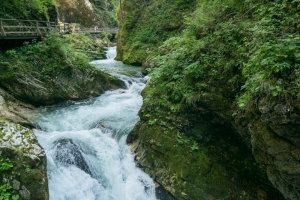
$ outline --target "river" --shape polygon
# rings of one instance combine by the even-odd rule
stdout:
[[[71,101],[58,105],[40,108],[34,113],[35,122],[41,129],[34,130],[39,142],[45,150],[47,156],[50,200],[155,200],[155,187],[152,179],[135,165],[134,156],[130,151],[130,147],[126,143],[126,137],[139,119],[137,114],[142,104],[142,99],[141,92],[145,86],[147,78],[142,76],[139,68],[125,65],[121,62],[115,61],[116,51],[116,47],[110,47],[107,52],[107,59],[90,62],[92,65],[123,80],[128,88],[108,91],[99,97],[77,102]]]

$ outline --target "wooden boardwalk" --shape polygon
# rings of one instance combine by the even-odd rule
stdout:
[[[74,24],[64,23],[60,23],[44,21],[32,20],[5,19],[0,19],[0,39],[33,39],[42,37],[47,35],[51,31],[56,30],[61,34],[65,34],[88,33],[95,34],[99,33],[106,32],[113,34],[116,34],[118,30],[117,28],[83,28],[85,29],[75,28]]]

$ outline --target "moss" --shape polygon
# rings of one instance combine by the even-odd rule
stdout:
[[[42,149],[39,145],[36,138],[31,130],[14,123],[3,120],[0,121],[0,131],[3,141],[0,149],[1,153],[0,160],[6,159],[7,164],[4,166],[9,166],[9,168],[6,167],[4,171],[2,166],[0,166],[0,186],[6,185],[10,187],[7,191],[9,191],[12,199],[18,199],[17,194],[24,199],[21,191],[25,187],[29,192],[30,199],[48,199],[48,187],[46,165],[46,157]],[[1,192],[0,197],[4,197],[2,193]],[[12,198],[13,194],[16,197]]]
[[[8,18],[17,19],[15,18],[24,19],[30,19],[30,20],[34,19],[45,20],[56,21],[57,16],[56,9],[56,4],[55,0],[22,0],[24,1],[17,0],[14,0],[10,1],[1,1],[0,4],[0,18]]]
[[[196,2],[195,0],[191,0],[185,1],[181,0],[171,1],[148,1],[142,2],[134,0],[126,0],[122,2],[118,15],[118,18],[120,22],[120,30],[118,34],[118,54],[117,58],[129,64],[141,65],[146,58],[148,56],[152,53],[156,52],[156,48],[165,40],[170,37],[175,35],[181,31],[184,23],[184,17],[188,14],[189,9],[193,9]]]
[[[268,182],[265,172],[257,163],[248,148],[244,144],[230,124],[230,119],[223,120],[224,115],[220,115],[211,111],[210,109],[223,110],[230,104],[218,104],[218,94],[206,95],[207,100],[210,104],[206,107],[207,104],[197,104],[197,106],[184,106],[177,110],[172,108],[175,107],[174,102],[165,101],[165,94],[160,94],[153,99],[153,95],[157,89],[155,84],[152,81],[143,92],[144,100],[144,104],[139,114],[142,120],[137,124],[134,130],[128,137],[128,142],[134,143],[135,148],[136,157],[140,166],[178,199],[204,199],[211,198],[238,199],[282,199],[282,197]]]
[[[268,130],[266,133],[272,138],[283,137],[281,142],[288,139],[291,148],[285,152],[287,159],[300,147],[295,141],[299,141],[299,124],[294,122],[299,118],[298,94],[299,86],[299,50],[297,46],[299,38],[298,13],[298,1],[239,1],[235,0],[193,1],[177,1],[170,5],[164,1],[151,0],[138,7],[134,7],[135,0],[126,0],[120,12],[121,28],[119,38],[119,58],[131,63],[143,63],[145,70],[152,78],[144,92],[144,105],[140,115],[142,122],[138,124],[130,140],[137,139],[142,145],[137,152],[146,151],[145,160],[141,159],[146,166],[148,159],[154,169],[151,173],[164,169],[173,169],[174,177],[179,177],[186,169],[191,177],[195,176],[197,181],[184,179],[178,180],[178,190],[182,191],[192,199],[197,197],[210,198],[209,195],[215,195],[219,198],[238,199],[260,199],[283,198],[271,185],[268,179],[287,197],[297,199],[298,189],[291,191],[281,188],[295,187],[299,181],[299,173],[288,174],[289,180],[286,184],[279,178],[268,172],[268,178],[266,172],[270,169],[280,171],[282,160],[271,161],[268,156],[277,157],[275,152],[269,152],[263,146],[284,146],[280,142],[275,144],[267,140],[262,141],[256,138],[260,128]],[[198,173],[192,163],[188,166],[177,161],[178,157],[188,163],[196,162],[195,166],[201,166],[202,162],[197,162],[197,158],[204,155],[209,158],[208,163],[212,163],[210,175],[197,177]],[[166,16],[174,11],[177,28],[171,30],[165,29],[164,24],[173,21]],[[203,189],[200,193],[185,190],[193,185]],[[165,175],[162,179],[168,183],[162,184],[168,187],[173,177]],[[193,149],[203,153],[189,157],[188,152]],[[218,189],[223,189],[228,180],[230,185],[223,194]],[[175,195],[181,199],[190,199],[179,192]],[[151,141],[159,142],[154,147],[156,151],[151,150]],[[186,16],[185,23],[176,17]],[[169,128],[171,133],[159,128]],[[176,153],[168,155],[168,151]],[[161,176],[156,173],[153,177]],[[174,195],[172,188],[168,188]],[[261,122],[264,126],[258,127]],[[169,137],[164,136],[165,131]],[[152,13],[158,13],[157,17]],[[286,173],[283,169],[280,173]]]
[[[78,100],[98,96],[108,89],[124,87],[123,82],[103,72],[88,63],[92,58],[101,58],[104,53],[104,47],[108,44],[106,36],[97,39],[90,35],[79,34],[61,37],[56,33],[52,33],[42,41],[31,44],[28,43],[24,46],[17,49],[9,50],[2,55],[2,59],[10,64],[4,67],[0,67],[0,86],[11,93],[17,98],[32,105],[47,105],[57,103],[68,100]]]

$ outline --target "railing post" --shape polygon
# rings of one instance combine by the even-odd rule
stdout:
[[[48,20],[47,25],[48,31],[51,31],[51,26],[49,21]]]
[[[41,35],[41,33],[39,29],[39,22],[37,20],[36,23],[37,35]]]
[[[5,31],[3,26],[3,22],[4,21],[0,20],[0,24],[1,34],[2,36],[6,36]]]

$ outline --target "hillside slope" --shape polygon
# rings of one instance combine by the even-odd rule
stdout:
[[[140,166],[177,199],[299,199],[300,189],[300,152],[299,141],[300,137],[299,98],[300,75],[299,62],[299,0],[269,1],[239,1],[235,0],[191,1],[177,1],[170,6],[168,1],[151,0],[134,7],[136,0],[124,0],[120,11],[121,27],[119,34],[118,58],[130,63],[143,64],[152,77],[150,82],[144,92],[144,104],[140,114],[141,119],[128,139],[137,155],[136,159]],[[177,29],[173,32],[161,27],[181,15],[185,19],[175,21]],[[173,12],[181,14],[172,17],[159,17]],[[152,37],[157,35],[157,39],[149,41]],[[185,9],[179,9],[174,5],[179,5]]]

